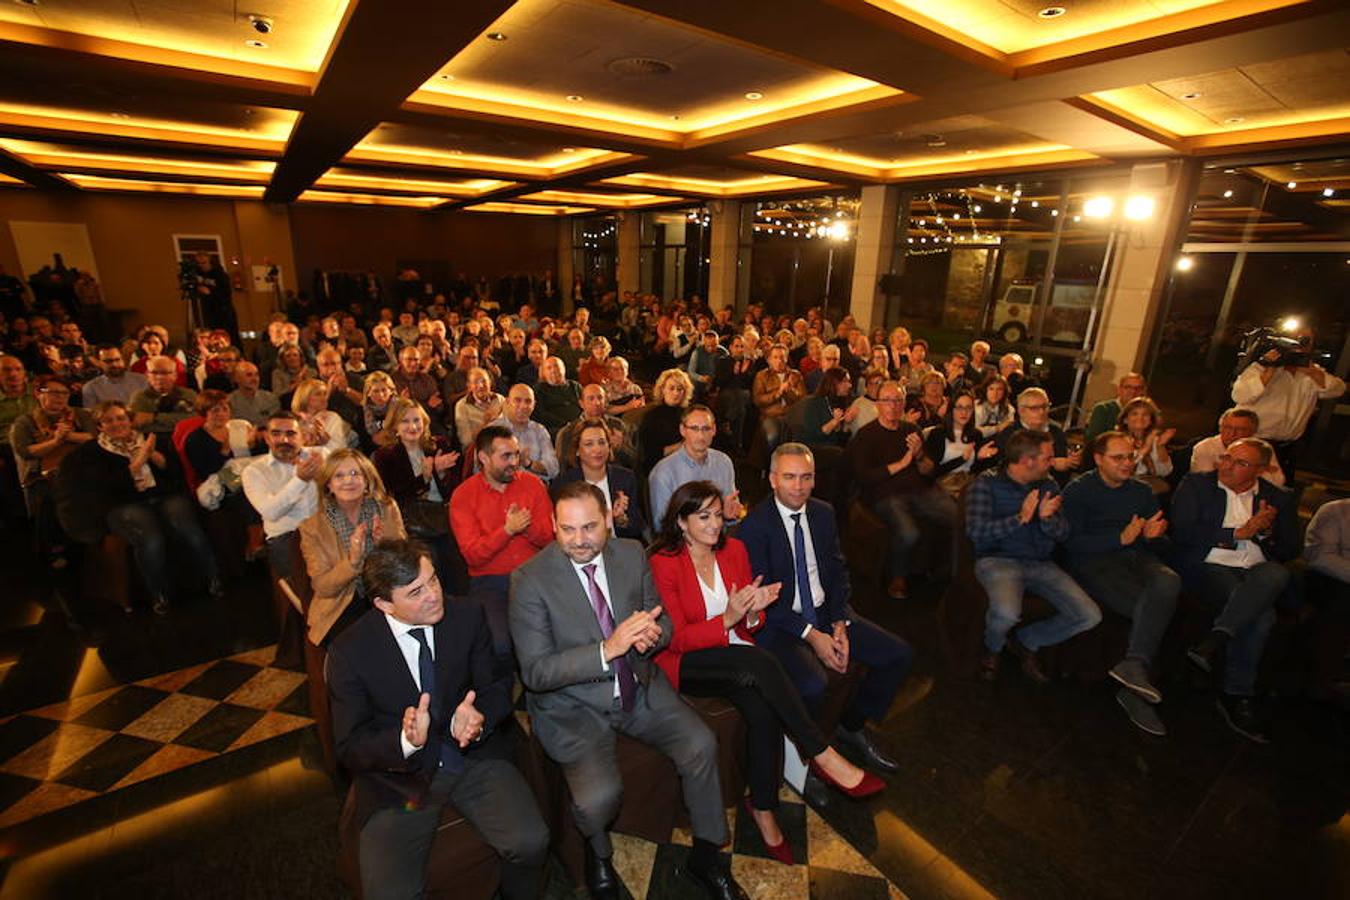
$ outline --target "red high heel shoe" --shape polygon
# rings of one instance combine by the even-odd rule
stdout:
[[[846,787],[831,776],[812,759],[808,764],[809,770],[819,779],[849,797],[855,799],[862,799],[876,794],[884,790],[886,786],[884,781],[874,774],[864,771],[862,780],[852,787]]]
[[[785,865],[794,865],[795,861],[790,847],[785,836],[777,845],[771,845],[764,841],[766,852],[775,860]],[[747,815],[751,817],[752,824],[756,824],[753,817],[754,810],[748,797],[744,797],[742,806]]]

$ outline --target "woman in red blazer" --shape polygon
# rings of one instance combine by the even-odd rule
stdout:
[[[852,797],[867,796],[884,788],[883,782],[853,765],[828,745],[776,658],[754,645],[753,632],[763,625],[763,610],[777,598],[779,585],[761,585],[761,579],[752,577],[747,551],[741,542],[724,534],[721,490],[709,481],[694,481],[681,486],[671,498],[659,534],[650,551],[650,564],[656,588],[674,626],[670,642],[655,658],[675,688],[692,696],[715,696],[727,699],[739,709],[747,726],[747,762],[750,797],[746,804],[771,856],[787,864],[794,862],[775,815],[781,769],[780,750],[786,732],[819,776]]]

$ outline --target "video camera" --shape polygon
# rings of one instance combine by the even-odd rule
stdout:
[[[1244,371],[1252,362],[1271,368],[1290,366],[1303,367],[1311,364],[1311,348],[1307,340],[1290,336],[1273,327],[1260,327],[1244,334],[1239,355],[1238,372]],[[1272,358],[1266,358],[1273,350],[1278,354]]]

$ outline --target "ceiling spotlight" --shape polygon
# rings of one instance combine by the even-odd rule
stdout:
[[[490,32],[486,34],[487,39],[497,42],[501,42],[507,40],[508,36],[501,32]]]
[[[567,95],[566,99],[570,102],[578,103],[584,101],[584,96],[576,94],[571,95]]]
[[[1291,181],[1286,184],[1287,189],[1294,190],[1298,187],[1297,182]]]
[[[269,46],[266,42],[255,39],[244,40],[245,45],[256,49],[265,49]]]
[[[1175,265],[1176,271],[1185,272],[1192,270],[1195,264],[1194,259],[1190,256],[1182,256],[1177,259]]]
[[[1052,217],[1056,217],[1059,215],[1059,211],[1056,209],[1052,209],[1051,212]]]
[[[575,148],[569,147],[564,147],[561,152],[566,153],[574,153],[576,152]]]
[[[447,81],[451,81],[455,80],[454,76],[450,74],[442,74],[440,77],[441,80]]]
[[[1031,203],[1032,208],[1039,208],[1039,202],[1033,200]]]
[[[680,117],[679,115],[672,115],[668,118],[673,121],[677,121],[681,118]]]
[[[1333,188],[1324,188],[1322,192],[1322,196],[1329,198],[1334,196],[1335,192]]]
[[[1244,118],[1240,116],[1232,116],[1234,117],[1229,117],[1224,120],[1224,123],[1231,125],[1238,124],[1244,121]]]
[[[1187,101],[1191,101],[1199,99],[1202,95],[1200,92],[1189,92],[1181,95],[1180,99]]]
[[[744,94],[744,99],[751,101],[757,101],[763,99],[763,93],[759,91],[749,91]]]
[[[1037,14],[1040,18],[1047,19],[1057,18],[1067,13],[1067,8],[1059,6],[1050,6],[1041,9]]]
[[[1223,191],[1223,197],[1226,199],[1231,199],[1234,193],[1231,189]]]
[[[259,14],[248,14],[247,18],[254,30],[260,34],[268,34],[273,30],[274,24],[271,17]]]

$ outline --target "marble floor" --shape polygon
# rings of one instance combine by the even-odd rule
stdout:
[[[1172,734],[1161,740],[1136,731],[1116,706],[1107,684],[1031,684],[1010,666],[992,686],[950,676],[940,664],[935,590],[921,587],[903,604],[880,600],[864,583],[858,590],[859,607],[916,645],[916,671],[878,732],[903,765],[884,794],[868,802],[784,793],[784,823],[801,865],[787,868],[767,860],[748,822],[736,822],[733,867],[754,898],[886,898],[1347,897],[1350,893],[1350,717],[1292,696],[1275,698],[1274,742],[1262,748],[1236,737],[1218,720],[1209,691],[1191,684],[1179,665],[1164,669],[1162,713]],[[164,618],[80,607],[71,579],[36,577],[21,534],[9,533],[0,544],[0,744],[0,898],[346,897],[334,865],[339,798],[322,768],[300,673],[273,665],[271,600],[260,570],[233,582],[225,605],[189,598]],[[677,874],[683,838],[661,846],[619,837],[620,871],[633,898],[695,898],[701,894]],[[555,865],[550,900],[578,896]],[[71,630],[60,608],[73,603],[87,628]]]

